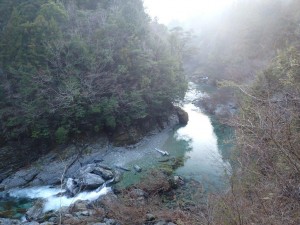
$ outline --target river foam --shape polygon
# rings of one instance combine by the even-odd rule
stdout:
[[[58,210],[62,207],[67,207],[69,206],[78,200],[82,200],[93,201],[97,199],[101,196],[105,195],[111,191],[111,188],[105,185],[93,191],[87,192],[80,192],[77,196],[70,198],[64,196],[60,196],[59,193],[63,193],[65,191],[64,189],[49,187],[51,186],[35,187],[20,189],[13,189],[8,192],[9,196],[16,198],[40,199],[44,199],[45,201],[43,212],[54,210]]]

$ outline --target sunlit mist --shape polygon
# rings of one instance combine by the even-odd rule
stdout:
[[[233,0],[144,0],[144,4],[147,12],[152,18],[158,17],[159,22],[166,24],[170,23],[172,21],[179,21],[181,22],[193,17],[201,15],[207,16],[211,16],[216,15],[223,11],[227,7],[235,1]]]

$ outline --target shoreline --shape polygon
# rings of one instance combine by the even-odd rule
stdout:
[[[56,149],[41,157],[29,167],[21,169],[4,179],[0,184],[0,189],[6,191],[13,188],[28,187],[51,185],[61,185],[61,181],[69,177],[75,177],[81,167],[93,163],[98,160],[111,167],[119,166],[123,166],[133,161],[141,158],[148,154],[156,154],[154,149],[162,146],[169,136],[169,132],[177,125],[177,119],[172,118],[163,130],[155,129],[143,138],[142,140],[135,144],[124,147],[118,147],[112,146],[107,137],[100,137],[90,143],[80,147],[75,144],[71,144],[62,150]]]

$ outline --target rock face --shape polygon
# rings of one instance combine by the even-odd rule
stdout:
[[[177,124],[178,123],[178,119],[173,117],[179,117],[175,115],[174,116],[173,105],[170,104],[165,107],[171,112],[169,116],[156,117],[152,117],[151,115],[141,119],[137,120],[134,124],[129,127],[118,127],[114,132],[111,139],[114,145],[117,146],[123,146],[135,144],[148,134],[151,132],[157,132],[169,126],[172,126]]]
[[[175,109],[179,120],[179,124],[184,125],[186,125],[188,123],[189,119],[188,113],[184,111],[184,110],[179,107],[176,106]]]
[[[115,146],[118,146],[129,145],[137,143],[143,136],[143,134],[141,130],[136,127],[131,127],[128,129],[118,128],[114,133],[112,139],[113,142]]]

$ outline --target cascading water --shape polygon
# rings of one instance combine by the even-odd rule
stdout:
[[[17,199],[23,199],[23,200],[27,199],[28,202],[32,202],[33,199],[42,199],[45,201],[43,211],[45,212],[53,210],[55,211],[60,209],[62,207],[66,207],[70,205],[78,200],[86,200],[91,202],[108,193],[111,192],[111,187],[108,187],[108,184],[112,182],[112,180],[110,180],[97,189],[93,191],[85,191],[80,193],[74,197],[69,198],[61,194],[66,190],[59,188],[54,188],[49,186],[37,187],[26,188],[20,189],[13,189],[9,190],[6,194],[6,199],[14,199],[14,201],[18,203]],[[30,207],[32,204],[27,205]],[[16,217],[20,217],[20,215]]]

